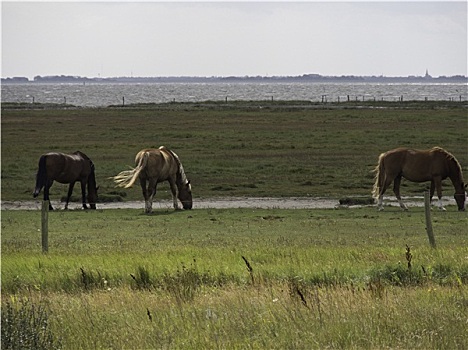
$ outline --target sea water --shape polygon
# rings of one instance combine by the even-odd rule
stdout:
[[[276,82],[272,83],[254,82],[237,82],[233,83],[221,82],[197,83],[97,83],[93,82],[79,83],[35,83],[28,83],[2,84],[1,89],[1,102],[52,103],[63,103],[86,107],[99,107],[124,104],[182,102],[250,100],[303,100],[317,102],[369,101],[373,100],[382,101],[434,100],[457,101],[468,101],[467,85],[463,83],[322,83]]]

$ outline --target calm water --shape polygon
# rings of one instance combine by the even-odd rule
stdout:
[[[430,84],[402,83],[391,84],[387,83],[147,83],[135,84],[127,83],[109,84],[92,83],[80,84],[49,84],[28,83],[24,84],[1,84],[1,102],[67,103],[72,105],[94,107],[102,106],[140,103],[193,102],[212,100],[281,100],[307,100],[316,102],[325,101],[331,102],[350,100],[373,100],[398,101],[402,96],[404,100],[468,100],[468,92],[467,85],[463,83],[450,84],[434,83]]]

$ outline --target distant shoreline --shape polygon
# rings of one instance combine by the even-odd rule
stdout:
[[[118,83],[237,83],[241,83],[245,82],[254,83],[258,82],[273,83],[277,82],[282,83],[291,83],[295,82],[306,83],[468,83],[468,77],[462,75],[433,77],[427,74],[423,76],[392,77],[380,76],[356,76],[352,75],[334,76],[324,76],[317,74],[306,74],[299,76],[252,76],[204,77],[190,76],[168,77],[110,77],[106,78],[96,77],[91,78],[87,77],[59,75],[51,76],[36,76],[32,81],[25,77],[13,77],[1,78],[1,84],[46,83]]]

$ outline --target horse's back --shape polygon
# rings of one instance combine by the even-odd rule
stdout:
[[[65,154],[56,152],[50,152],[43,155],[45,162],[47,174],[49,178],[55,180],[58,176],[61,173],[65,170],[66,166],[66,159]]]
[[[413,182],[422,182],[429,181],[435,176],[440,176],[444,179],[447,175],[447,152],[438,147],[426,150],[421,150],[406,148],[399,148],[389,151],[384,154],[382,159],[386,172],[396,176],[400,175]]]
[[[149,178],[156,178],[158,182],[165,181],[170,177],[175,176],[178,168],[171,151],[169,151],[166,147],[162,146],[157,149],[151,148],[142,150],[136,155],[135,162],[137,165],[147,153],[147,162],[145,172],[141,174]]]
[[[381,154],[379,158],[379,163],[387,174],[397,174],[401,172],[404,163],[407,155],[408,149],[406,148],[395,148],[397,149],[390,150],[386,152]]]
[[[83,157],[81,152],[78,151],[72,154],[68,154],[56,152],[50,152],[43,155],[46,160],[46,165],[47,175],[49,179],[63,183],[68,183],[73,182],[79,179],[88,177],[91,172],[91,164],[89,159],[87,156]]]

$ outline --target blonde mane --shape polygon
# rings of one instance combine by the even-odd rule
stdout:
[[[188,181],[183,167],[177,154],[171,150],[165,147],[166,146],[162,146],[158,148],[161,150],[167,152],[173,156],[176,162],[178,167],[177,178],[180,179],[180,180],[182,184],[186,184]]]

